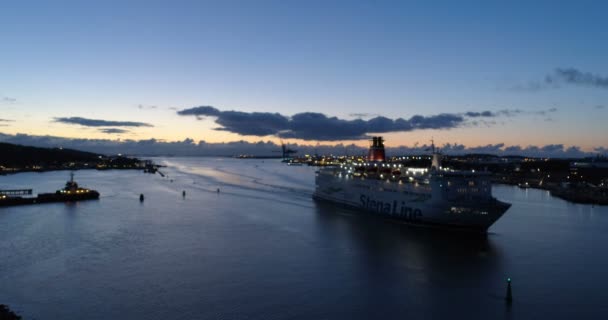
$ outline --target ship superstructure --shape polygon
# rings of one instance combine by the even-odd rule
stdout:
[[[89,194],[93,196],[96,194],[97,199],[99,195],[97,191],[84,188],[80,187],[79,186],[74,180],[74,174],[72,171],[70,174],[70,180],[67,181],[65,186],[62,190],[57,190],[56,194],[59,195],[78,195],[82,194],[83,195],[87,195]]]
[[[433,160],[430,168],[419,168],[407,167],[400,163],[389,163],[385,161],[385,151],[382,137],[374,137],[370,146],[368,161],[364,163],[343,164],[339,166],[322,168],[316,172],[316,187],[313,198],[323,200],[363,210],[367,212],[410,223],[451,227],[484,232],[507,211],[510,205],[493,197],[491,193],[491,183],[489,174],[484,172],[450,170],[441,166],[440,154],[433,149]]]

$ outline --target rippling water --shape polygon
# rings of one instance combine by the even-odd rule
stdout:
[[[285,166],[275,160],[242,160],[222,158],[168,158],[155,160],[166,164],[167,178],[134,171],[77,171],[76,180],[83,186],[97,189],[103,195],[99,201],[0,208],[0,300],[28,319],[266,319],[475,318],[494,319],[549,318],[603,318],[608,313],[607,292],[608,207],[570,204],[543,191],[495,185],[495,196],[514,205],[490,230],[489,236],[481,238],[411,227],[357,214],[352,211],[313,202],[314,168]],[[0,188],[34,188],[36,192],[47,192],[63,187],[69,172],[48,172],[0,176]],[[510,307],[504,303],[505,277],[512,277],[514,302]],[[144,203],[137,201],[140,193],[146,194]]]

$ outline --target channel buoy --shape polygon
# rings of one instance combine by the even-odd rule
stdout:
[[[140,202],[143,202],[144,200],[144,195],[142,194],[141,193],[139,198]]]
[[[507,278],[507,290],[506,294],[505,299],[507,303],[511,303],[513,299],[512,298],[511,278]]]
[[[183,189],[182,194],[182,195],[184,199],[186,195],[186,191],[184,190]]]
[[[217,193],[220,193],[220,188],[217,188]]]

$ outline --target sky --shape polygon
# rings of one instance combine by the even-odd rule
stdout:
[[[370,135],[383,134],[389,146],[418,146],[434,139],[437,144],[461,145],[467,148],[502,145],[522,148],[561,145],[564,151],[573,146],[587,153],[608,148],[608,18],[608,2],[602,1],[270,1],[13,1],[0,3],[0,138],[52,136],[64,139],[127,140],[141,141],[229,143],[242,140],[249,142],[282,140],[300,144],[345,144],[366,145]]]

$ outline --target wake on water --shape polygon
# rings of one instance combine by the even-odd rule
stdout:
[[[217,193],[219,189],[221,194],[263,200],[271,200],[294,205],[310,207],[314,184],[314,171],[311,167],[304,170],[291,170],[296,168],[290,167],[278,162],[271,162],[253,166],[245,160],[230,159],[226,161],[210,158],[195,158],[182,161],[176,160],[162,160],[163,165],[167,166],[164,170],[168,179],[176,184],[168,187],[173,191],[181,193],[181,188],[189,188],[204,192]]]

